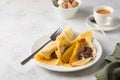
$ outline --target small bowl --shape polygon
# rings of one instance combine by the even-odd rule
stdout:
[[[61,7],[62,6],[56,7],[54,5],[55,10],[58,15],[64,19],[68,19],[73,18],[76,13],[78,9],[81,4],[81,0],[75,0],[79,3],[78,6],[74,7],[75,8],[71,8],[65,9]]]

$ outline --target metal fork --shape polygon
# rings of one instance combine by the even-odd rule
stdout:
[[[49,40],[41,47],[33,53],[27,58],[21,62],[21,65],[24,65],[25,64],[32,59],[37,52],[38,52],[50,42],[56,40],[57,36],[61,34],[62,30],[63,29],[59,28],[50,36],[50,40]]]

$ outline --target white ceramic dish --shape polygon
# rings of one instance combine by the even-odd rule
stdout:
[[[93,41],[94,46],[95,45],[97,53],[96,52],[96,56],[95,60],[93,60],[87,64],[83,66],[79,66],[70,68],[62,66],[55,66],[46,64],[39,62],[34,59],[35,61],[39,66],[49,70],[61,72],[69,72],[76,71],[88,68],[89,67],[96,63],[100,58],[102,54],[102,48],[99,42],[95,39]],[[49,40],[49,35],[46,35],[42,37],[35,42],[32,48],[32,52],[33,52],[41,46],[48,40]]]
[[[62,6],[56,7],[54,6],[56,12],[58,16],[64,19],[68,19],[73,18],[76,13],[78,9],[81,5],[82,1],[80,0],[76,0],[79,4],[79,5],[73,8],[65,9],[61,7]],[[60,0],[58,2],[59,4],[64,1]]]
[[[104,31],[111,31],[116,29],[120,27],[120,19],[116,18],[117,17],[114,17],[113,22],[112,21],[111,25],[104,26],[102,27],[101,25],[101,29]],[[94,30],[98,30],[100,29],[96,27],[99,26],[95,23],[93,23],[88,19],[91,17],[93,17],[93,15],[92,15],[88,17],[86,21],[87,25]]]

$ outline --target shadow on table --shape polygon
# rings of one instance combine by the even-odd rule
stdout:
[[[119,28],[116,29],[112,31],[108,31],[107,33],[111,34],[115,34],[120,33],[120,26],[119,24]]]

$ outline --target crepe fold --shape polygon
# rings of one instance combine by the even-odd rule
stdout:
[[[40,51],[36,54],[40,54],[46,59],[50,59],[50,58],[52,54],[57,48],[56,42],[54,41],[52,42],[41,50],[42,51]]]
[[[68,27],[66,27],[61,34],[57,37],[56,42],[57,48],[56,53],[58,60],[56,64],[62,64],[61,58],[66,48],[70,46],[72,43],[73,38],[74,40],[74,34],[72,28]]]

